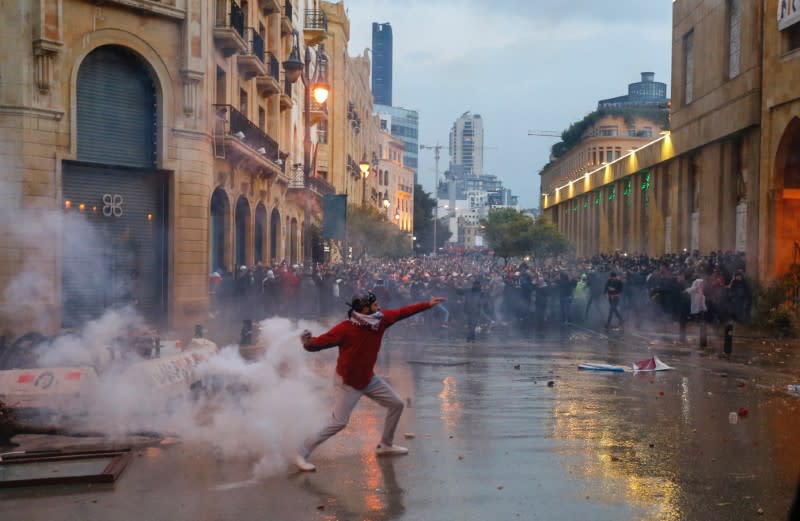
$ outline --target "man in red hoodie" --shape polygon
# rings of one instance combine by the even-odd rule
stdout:
[[[383,336],[387,328],[401,320],[432,307],[444,301],[443,297],[434,297],[427,301],[397,309],[382,311],[373,292],[366,292],[353,297],[347,320],[340,323],[321,336],[313,337],[309,331],[304,331],[300,337],[305,349],[312,352],[339,346],[334,394],[335,403],[332,417],[327,426],[314,437],[306,440],[295,459],[295,463],[301,471],[313,471],[316,467],[306,460],[316,447],[346,427],[352,412],[361,396],[366,396],[388,409],[382,437],[376,448],[377,455],[402,455],[408,453],[408,449],[393,444],[394,434],[405,403],[384,379],[374,374],[374,369]]]

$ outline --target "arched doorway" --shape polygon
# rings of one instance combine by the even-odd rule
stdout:
[[[271,213],[270,219],[269,252],[273,266],[274,265],[280,262],[278,249],[280,242],[280,237],[281,219],[279,211],[275,208]]]
[[[159,91],[154,72],[142,57],[123,46],[101,46],[89,53],[80,64],[75,87],[76,161],[64,161],[62,165],[62,209],[73,218],[66,219],[63,233],[61,293],[62,297],[62,326],[76,327],[114,307],[132,305],[153,325],[165,323],[168,282],[168,237],[166,231],[168,215],[167,177],[156,172],[158,132]]]
[[[292,218],[290,224],[290,254],[291,264],[294,265],[298,263],[298,222],[296,218]]]
[[[237,269],[241,266],[247,265],[247,238],[249,234],[250,224],[250,206],[248,201],[244,196],[240,196],[236,203],[235,216],[235,262]]]
[[[266,221],[267,217],[266,213],[266,209],[263,203],[259,203],[256,209],[254,233],[254,262],[257,264],[267,262],[267,256],[265,251]]]
[[[776,174],[775,178],[776,188],[780,189],[783,197],[776,202],[775,222],[775,274],[785,273],[792,263],[800,262],[800,118],[794,117],[787,126],[777,148],[775,168]]]
[[[209,240],[209,265],[211,270],[223,274],[229,270],[226,261],[226,233],[228,228],[227,224],[230,213],[230,206],[228,198],[224,190],[218,187],[213,193],[211,198],[210,207]]]

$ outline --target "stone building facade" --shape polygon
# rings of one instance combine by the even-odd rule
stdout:
[[[350,56],[347,49],[350,27],[344,2],[324,2],[320,5],[328,21],[328,35],[326,43],[326,51],[330,59],[329,72],[333,102],[328,102],[328,143],[320,148],[320,159],[328,165],[331,182],[339,194],[348,194],[348,204],[368,204],[380,208],[383,200],[379,198],[378,171],[380,137],[380,125],[377,116],[373,116],[373,99],[370,87],[370,61],[367,50],[360,56]],[[363,162],[368,162],[371,166],[365,176],[358,164]]]
[[[292,181],[297,165],[303,162],[303,84],[286,84],[282,64],[295,44],[316,47],[327,35],[322,11],[300,0],[183,0],[141,1],[37,0],[2,4],[0,33],[8,35],[0,52],[0,196],[4,213],[0,265],[0,331],[11,336],[32,329],[51,334],[64,326],[75,326],[113,306],[134,302],[152,324],[184,331],[208,317],[209,272],[274,261],[302,259],[303,194]],[[322,177],[310,189],[316,201],[333,188]],[[321,216],[316,205],[312,214],[318,223]]]
[[[769,216],[776,206],[768,200],[775,197],[775,187],[763,156],[776,157],[778,144],[770,152],[764,145],[765,112],[762,105],[781,77],[778,69],[789,71],[796,63],[785,59],[785,52],[771,58],[782,65],[762,70],[762,63],[769,62],[770,37],[785,44],[774,25],[778,1],[734,0],[723,2],[705,0],[677,0],[673,5],[671,133],[655,137],[651,143],[550,192],[543,191],[543,210],[576,245],[580,254],[612,251],[641,252],[653,255],[682,251],[739,251],[745,253],[750,273],[764,279],[779,271],[777,262],[768,261],[776,248],[768,237],[775,220]],[[792,107],[788,101],[781,104],[780,132],[789,124]],[[767,24],[776,35],[767,36]]]
[[[795,2],[783,2],[779,0],[768,0],[763,9],[763,32],[760,38],[763,43],[763,71],[760,143],[761,152],[758,165],[760,177],[749,185],[750,197],[761,209],[761,219],[756,229],[761,270],[765,274],[784,273],[791,264],[800,262],[800,142],[800,90],[797,85],[800,80],[800,6]]]

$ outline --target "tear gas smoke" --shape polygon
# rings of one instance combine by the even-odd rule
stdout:
[[[299,333],[307,327],[320,327],[302,322],[295,326],[287,319],[277,318],[264,320],[260,325],[266,348],[264,356],[256,362],[247,362],[240,356],[237,345],[228,346],[196,367],[193,378],[177,385],[181,389],[154,389],[152,380],[142,373],[125,370],[137,362],[135,354],[124,359],[108,355],[108,347],[123,330],[142,325],[142,319],[129,308],[121,311],[111,311],[86,326],[81,333],[57,338],[41,354],[41,365],[75,365],[103,363],[95,389],[82,395],[78,409],[86,411],[80,418],[66,418],[72,424],[78,421],[78,430],[106,432],[110,437],[121,437],[132,432],[155,432],[177,436],[185,442],[213,448],[224,457],[245,457],[258,461],[254,469],[257,476],[264,476],[284,469],[304,439],[320,429],[330,408],[325,399],[329,394],[331,368],[311,365],[311,359],[299,343]],[[199,383],[193,393],[188,389],[192,381]],[[321,365],[328,365],[333,357],[327,357]]]
[[[98,374],[96,387],[80,395],[74,409],[84,411],[80,416],[61,419],[78,430],[100,431],[115,436],[142,431],[174,434],[189,442],[212,446],[226,456],[246,456],[257,461],[256,474],[265,475],[284,468],[303,440],[321,427],[330,409],[324,400],[330,383],[331,367],[334,353],[313,356],[314,366],[300,344],[299,335],[304,328],[319,330],[321,326],[301,322],[294,327],[288,319],[268,319],[260,324],[262,342],[266,344],[265,355],[253,364],[242,359],[236,346],[226,347],[194,368],[194,377],[168,389],[155,387],[149,375],[126,370],[144,359],[135,352],[117,349],[119,341],[127,332],[146,330],[145,320],[131,306],[109,310],[77,331],[56,337],[36,350],[36,365],[44,367],[94,367]],[[2,234],[19,254],[18,271],[3,288],[0,327],[48,332],[54,327],[52,314],[62,306],[58,281],[69,278],[73,287],[97,288],[99,284],[113,284],[101,255],[93,255],[103,243],[100,233],[80,214],[69,214],[56,210],[17,210],[0,212],[3,227]],[[80,248],[86,261],[74,266],[62,261],[64,248]],[[188,388],[195,379],[202,383],[193,390]]]

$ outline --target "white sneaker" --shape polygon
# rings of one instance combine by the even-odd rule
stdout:
[[[301,471],[306,472],[311,472],[316,470],[315,465],[307,461],[303,456],[298,454],[295,458],[294,463]]]
[[[381,444],[378,444],[376,448],[376,453],[378,456],[385,455],[405,455],[409,452],[407,448],[401,446],[395,445],[391,445],[389,446]]]

